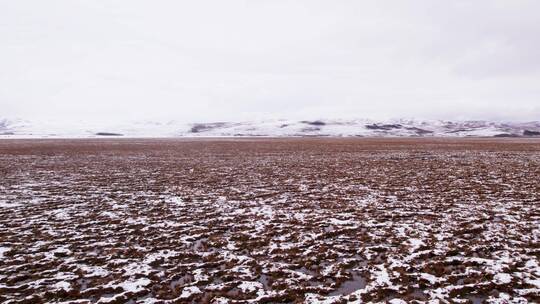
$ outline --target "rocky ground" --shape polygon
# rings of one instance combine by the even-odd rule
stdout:
[[[0,140],[0,302],[7,303],[413,303],[534,303],[540,302],[540,140],[515,139],[258,139],[156,140]]]

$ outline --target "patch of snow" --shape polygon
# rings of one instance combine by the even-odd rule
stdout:
[[[259,282],[242,281],[240,285],[237,286],[237,288],[241,289],[243,292],[248,293],[263,289],[263,284]]]
[[[510,274],[506,273],[499,273],[494,276],[494,280],[496,284],[507,284],[511,282],[512,280],[512,278]]]
[[[432,284],[434,284],[440,281],[441,279],[433,275],[426,273],[421,273],[420,276],[423,279],[431,283]]]
[[[103,268],[102,267],[96,266],[79,265],[79,268],[84,272],[86,277],[103,277],[108,275],[109,273],[110,272]]]
[[[23,205],[21,203],[17,203],[11,202],[9,203],[5,201],[1,200],[0,201],[0,208],[10,208],[19,207]]]
[[[128,276],[139,274],[147,275],[151,273],[152,269],[149,265],[135,262],[129,264],[124,267],[124,274]]]
[[[133,280],[129,280],[118,284],[118,286],[123,288],[126,292],[137,292],[144,289],[144,287],[148,286],[151,282],[148,278],[138,278],[140,279]]]
[[[526,283],[532,285],[536,286],[535,287],[540,289],[540,279],[529,279],[525,280]]]
[[[319,295],[311,293],[307,293],[305,296],[305,300],[304,303],[317,304],[333,304],[340,303],[340,301],[341,297],[339,296],[323,297]]]
[[[422,240],[414,238],[412,238],[408,240],[411,246],[410,251],[411,252],[413,252],[417,250],[422,246],[426,245],[425,244]]]
[[[54,288],[60,289],[69,290],[69,289],[71,285],[70,283],[63,281],[59,282],[58,282],[53,285]]]
[[[182,204],[183,202],[182,198],[177,196],[170,196],[165,199],[165,202],[175,204]]]
[[[194,280],[197,281],[206,281],[210,278],[209,277],[207,274],[203,273],[204,271],[204,269],[196,269],[193,273]]]
[[[193,295],[202,293],[200,289],[196,286],[188,286],[190,287],[186,287],[182,290],[182,294],[180,296],[181,299],[185,299],[189,298]]]
[[[353,221],[349,220],[343,220],[332,218],[331,218],[329,222],[331,224],[339,226],[345,225],[349,225],[354,223]]]
[[[379,270],[372,273],[375,275],[375,280],[376,284],[381,286],[388,285],[392,285],[389,275],[385,266],[381,264],[382,265],[378,265],[375,267]]]
[[[106,216],[112,219],[116,219],[120,217],[115,213],[108,211],[104,211],[106,212],[102,212],[101,215]]]
[[[10,248],[8,247],[0,247],[0,260],[4,258],[4,253],[8,252],[9,250],[10,252]]]

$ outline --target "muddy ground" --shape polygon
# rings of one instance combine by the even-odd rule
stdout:
[[[0,303],[364,303],[540,303],[540,140],[516,139],[255,139],[203,139],[11,140],[0,140]]]

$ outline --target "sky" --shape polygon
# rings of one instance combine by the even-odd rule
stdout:
[[[376,0],[371,1],[343,0],[203,0],[193,1],[171,0],[0,0],[0,117],[51,120],[87,121],[138,120],[218,121],[284,118],[362,118],[383,119],[403,117],[435,119],[540,120],[540,0],[410,0]]]

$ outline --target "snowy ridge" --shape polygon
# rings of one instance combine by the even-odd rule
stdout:
[[[69,137],[117,137],[121,136],[130,137],[223,137],[246,136],[291,137],[314,136],[355,137],[540,137],[540,121],[523,123],[480,121],[456,121],[434,120],[398,119],[383,121],[365,119],[343,120],[271,120],[243,122],[182,123],[174,121],[161,122],[155,121],[139,121],[121,124],[95,124],[87,123],[63,124],[50,121],[44,122],[0,119],[0,138],[35,138],[50,137],[54,138]]]

